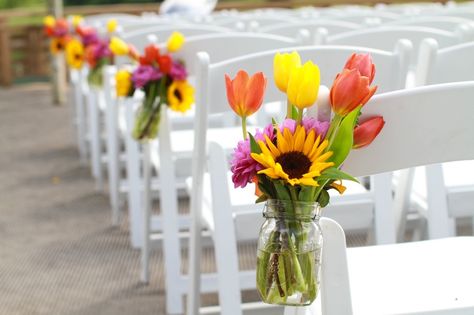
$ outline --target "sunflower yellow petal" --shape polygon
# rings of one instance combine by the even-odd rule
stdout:
[[[321,155],[315,159],[315,162],[323,162],[327,160],[327,159],[333,155],[333,152],[331,151],[329,151]]]
[[[314,130],[311,130],[307,136],[303,147],[303,153],[307,156],[308,156],[315,142],[314,143],[315,134]]]
[[[290,147],[288,142],[286,141],[281,132],[278,127],[277,129],[276,127],[277,133],[277,147],[282,154],[290,151]]]
[[[280,151],[278,149],[269,138],[267,135],[264,135],[266,142],[266,143],[268,147],[272,153],[274,158],[278,157],[280,155]]]
[[[257,143],[259,146],[262,152],[265,156],[271,156],[274,160],[275,158],[275,157],[270,150],[269,150],[264,141],[259,140]]]
[[[317,182],[312,178],[304,178],[306,177],[299,179],[300,184],[308,186],[312,186],[315,187],[319,186]]]
[[[283,135],[287,143],[288,143],[289,151],[292,151],[293,149],[293,137],[289,129],[288,128],[284,128],[283,133]]]
[[[305,128],[300,125],[298,125],[298,126],[295,133],[294,145],[293,150],[296,151],[302,152],[303,150],[304,145],[306,136],[306,133]]]

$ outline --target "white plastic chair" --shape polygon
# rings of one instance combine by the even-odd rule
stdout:
[[[232,57],[257,51],[272,49],[279,47],[283,47],[294,46],[297,42],[291,39],[278,36],[262,34],[236,33],[219,33],[207,35],[188,37],[185,45],[182,50],[175,54],[176,58],[181,59],[185,62],[191,78],[194,76],[195,55],[198,51],[205,50],[209,51],[212,55],[214,60],[219,61]],[[130,224],[137,223],[130,226],[132,245],[135,247],[141,247],[142,241],[141,233],[142,229],[141,219],[142,203],[138,197],[143,186],[141,177],[139,171],[141,167],[139,147],[135,145],[131,145],[129,141],[125,142],[128,178],[117,185],[112,183],[112,178],[118,178],[119,169],[116,167],[109,171],[110,188],[119,189],[121,193],[128,193],[128,197],[136,196],[128,200],[129,211],[131,220]],[[192,115],[180,116],[176,118],[176,114],[172,122],[175,130],[178,123],[181,129],[191,128],[193,120]],[[119,153],[112,150],[108,152],[109,160],[116,160],[118,164]],[[152,220],[152,231],[161,230],[159,220]],[[126,138],[130,136],[126,132],[130,131],[131,126],[126,127],[123,123],[121,134]],[[122,119],[124,121],[131,121],[133,125],[134,114],[133,111],[129,111],[126,118]],[[111,72],[107,74],[110,79],[105,79],[105,81],[113,80],[114,70],[110,69]],[[120,205],[119,197],[114,197],[113,205]],[[108,135],[116,139],[116,136],[108,132]],[[153,188],[157,187],[158,183],[152,183]],[[117,196],[121,194],[116,192],[110,195]],[[184,187],[184,184],[178,184],[178,187]],[[113,210],[113,213],[119,213],[119,210]],[[140,99],[134,101],[140,103]],[[128,112],[123,109],[122,113]],[[116,122],[118,118],[113,118]],[[191,141],[188,141],[191,147]],[[113,88],[109,91],[113,92]],[[133,176],[129,174],[138,175]]]
[[[454,218],[474,217],[474,181],[468,175],[474,168],[474,161],[463,161],[450,163],[431,165],[425,168],[410,169],[404,184],[414,188],[410,189],[412,202],[410,205],[427,217],[428,225],[428,235],[430,239],[457,235]],[[416,76],[416,82],[418,86],[452,82],[474,80],[474,63],[466,62],[474,53],[474,43],[472,42],[441,49],[434,40],[426,40],[422,42]],[[409,204],[410,194],[406,194],[405,204]],[[428,186],[424,185],[424,177],[430,179]]]
[[[474,237],[441,239],[432,241],[354,248],[346,249],[344,230],[335,221],[322,217],[321,222],[324,238],[324,245],[321,274],[321,294],[312,306],[304,308],[287,307],[284,315],[317,314],[331,315],[372,314],[376,315],[393,314],[472,314],[474,310],[474,275],[471,271],[474,260],[474,253],[468,249],[474,246]],[[344,165],[344,170],[356,176],[369,175],[410,167],[446,161],[469,159],[474,159],[474,146],[469,146],[465,143],[474,143],[474,126],[471,122],[474,111],[472,100],[474,96],[474,81],[470,81],[391,92],[375,96],[364,108],[364,116],[382,115],[386,123],[382,132],[371,146],[352,152]],[[222,315],[242,315],[239,281],[237,275],[236,246],[232,213],[220,207],[220,198],[216,198],[212,206],[214,210],[215,227],[224,229],[227,237],[220,252],[216,251],[220,286],[219,297]],[[199,274],[191,274],[194,281],[189,294],[188,314],[198,314],[198,304],[195,300],[199,295]],[[224,172],[226,166],[222,164],[225,154],[223,148],[216,144],[210,144],[210,161]],[[197,238],[191,245],[199,246],[199,213],[195,212],[192,236]],[[447,122],[443,109],[446,103],[453,101],[453,114]],[[217,178],[213,185],[217,185],[221,179]],[[191,247],[191,252],[196,251],[196,247]]]
[[[443,16],[415,16],[413,17],[407,18],[385,23],[384,26],[402,25],[407,26],[413,26],[426,27],[438,29],[450,32],[469,32],[469,30],[462,30],[463,28],[468,27],[473,27],[470,25],[474,22],[469,19],[459,17]]]
[[[163,112],[161,119],[158,146],[152,153],[152,165],[159,174],[159,181],[152,181],[151,186],[146,186],[145,193],[151,197],[151,190],[156,191],[160,188],[160,201],[162,212],[162,218],[153,217],[150,224],[149,212],[143,213],[143,207],[149,211],[149,198],[143,198],[143,178],[141,174],[141,167],[140,148],[138,143],[132,139],[131,133],[134,117],[134,106],[141,100],[128,98],[118,102],[119,109],[126,112],[125,122],[122,127],[127,153],[127,182],[109,186],[122,192],[128,191],[128,198],[130,214],[130,226],[132,245],[142,248],[143,257],[142,280],[148,282],[148,264],[150,232],[163,231],[163,246],[165,253],[166,285],[169,293],[167,302],[168,312],[172,314],[178,314],[182,311],[181,296],[185,293],[187,286],[187,281],[176,266],[176,261],[180,261],[179,236],[179,229],[190,226],[186,216],[178,216],[177,201],[177,187],[180,187],[180,180],[176,177],[173,151],[179,151],[181,157],[190,157],[192,150],[193,131],[186,132],[184,137],[170,142],[168,138],[171,130],[167,111]],[[288,38],[265,34],[227,33],[187,38],[186,44],[176,57],[184,60],[192,78],[195,73],[195,53],[204,49],[209,52],[214,60],[218,61],[252,52],[296,45],[296,41]],[[111,152],[115,167],[111,172],[118,174],[118,152]],[[114,77],[114,68],[105,74],[110,78]],[[211,282],[215,283],[215,277],[211,278]],[[145,163],[149,157],[145,154]],[[177,149],[174,144],[181,144]],[[188,123],[192,123],[192,119],[188,119]],[[159,167],[165,164],[169,167]],[[173,142],[173,149],[169,146]]]
[[[205,192],[206,186],[203,181],[203,175],[208,164],[206,160],[206,139],[210,139],[206,132],[208,121],[207,115],[216,113],[229,111],[225,95],[225,87],[223,78],[225,73],[234,74],[241,68],[251,73],[262,71],[271,77],[273,69],[273,57],[276,51],[267,51],[230,60],[220,63],[210,65],[206,54],[200,54],[200,72],[198,72],[196,108],[195,137],[193,160],[193,177],[191,195],[191,214],[200,218],[202,213],[204,218],[211,218],[206,222],[214,237],[218,269],[225,271],[219,273],[220,280],[219,285],[220,299],[233,300],[232,296],[226,294],[224,288],[227,277],[235,277],[240,279],[243,290],[255,274],[244,273],[240,275],[226,272],[227,259],[224,263],[224,256],[236,257],[236,252],[224,246],[228,242],[233,243],[232,233],[227,230],[229,226],[216,219],[217,224],[212,224],[212,215],[203,213],[202,209],[209,209],[210,202],[220,202],[216,205],[212,205],[212,209],[221,209],[223,213],[231,213],[238,216],[237,209],[255,209],[252,198],[246,203],[242,199],[238,205],[231,203],[227,196],[226,173],[215,176],[223,180],[217,185],[221,190],[212,193],[212,198],[205,198]],[[341,67],[352,52],[370,52],[377,66],[379,75],[376,79],[382,91],[404,87],[408,65],[408,58],[410,47],[405,45],[402,40],[399,51],[392,53],[356,47],[340,46],[332,46],[306,47],[297,49],[304,61],[310,59],[318,63],[323,75],[320,82],[330,85],[336,74],[341,71]],[[363,228],[368,228],[375,217],[376,237],[378,243],[389,243],[395,241],[395,225],[391,218],[383,213],[373,214],[378,209],[377,202],[391,203],[391,188],[388,184],[384,186],[378,186],[380,190],[375,199],[371,199],[372,193],[359,195],[358,202],[352,203],[354,207],[359,207],[365,220],[355,220],[364,224]],[[269,102],[280,101],[284,99],[284,95],[275,88],[272,84],[268,84],[265,99]],[[196,263],[190,267],[198,274],[199,266],[199,254],[200,244],[191,243],[191,260]],[[224,141],[227,147],[236,145],[236,141],[231,142],[228,136],[219,139]],[[188,309],[193,309],[196,297],[188,297]],[[390,183],[390,176],[382,175],[379,181]],[[200,230],[200,222],[194,221],[198,226],[193,226],[195,234]],[[196,235],[192,234],[192,241],[200,241]],[[354,223],[346,220],[345,224],[349,226]],[[344,211],[339,211],[339,215],[344,216]],[[250,282],[253,289],[256,283]],[[211,86],[213,91],[219,91],[210,93]],[[344,200],[340,199],[341,207]],[[287,49],[283,51],[292,51]]]
[[[422,27],[406,26],[385,26],[378,28],[372,28],[354,31],[328,37],[323,43],[334,45],[354,45],[368,47],[385,50],[391,50],[399,39],[408,39],[413,43],[414,51],[417,52],[421,41],[426,38],[433,38],[439,43],[440,47],[447,47],[461,43],[463,39],[462,35],[436,29]],[[416,58],[411,59],[411,66],[416,65]]]
[[[360,26],[354,23],[336,20],[310,20],[296,23],[290,23],[274,25],[266,27],[262,27],[259,31],[263,33],[268,33],[283,36],[288,36],[292,37],[297,36],[301,29],[309,30],[311,40],[315,38],[318,33],[318,29],[323,28],[328,32],[326,33],[333,35],[355,30],[360,28]]]

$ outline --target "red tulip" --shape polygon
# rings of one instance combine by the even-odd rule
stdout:
[[[172,63],[172,58],[168,55],[163,55],[158,57],[158,61],[159,67],[162,73],[167,74],[171,71]]]
[[[369,78],[361,75],[357,69],[344,69],[342,73],[338,74],[331,88],[330,95],[330,100],[333,111],[340,116],[345,116],[359,106],[366,104],[376,91],[377,86],[370,87]]]
[[[382,116],[377,116],[367,120],[359,125],[354,129],[354,139],[353,148],[355,149],[362,148],[370,144],[375,139],[382,129],[385,123]]]
[[[139,58],[139,61],[141,65],[151,65],[155,62],[158,62],[158,59],[160,55],[159,48],[156,44],[152,44],[145,47],[145,54]]]
[[[257,111],[262,104],[267,81],[267,80],[262,72],[255,73],[250,79],[247,72],[240,70],[233,80],[227,75],[225,75],[226,84],[227,98],[231,108],[233,109],[235,113],[241,117],[248,117]]]
[[[356,69],[359,71],[362,76],[365,76],[369,78],[369,84],[371,84],[375,76],[375,66],[372,62],[372,59],[370,54],[369,53],[365,54],[358,54],[354,53],[348,60],[345,65],[344,68],[349,70]]]

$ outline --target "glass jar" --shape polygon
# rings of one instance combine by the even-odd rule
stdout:
[[[301,306],[311,304],[315,299],[319,290],[319,277],[321,262],[321,251],[323,239],[319,222],[321,210],[317,202],[305,202],[286,200],[267,200],[263,213],[265,220],[261,228],[258,243],[257,266],[257,288],[263,301],[270,304]]]

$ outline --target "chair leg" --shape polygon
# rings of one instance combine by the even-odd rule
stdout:
[[[143,200],[144,200],[142,214],[143,215],[142,220],[143,223],[142,230],[141,264],[142,269],[141,272],[141,280],[145,283],[149,283],[150,274],[149,270],[150,242],[150,219],[152,202],[151,197],[151,179],[150,146],[149,142],[143,145],[143,179],[144,183]]]

